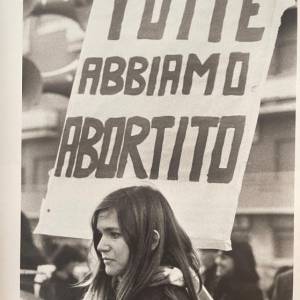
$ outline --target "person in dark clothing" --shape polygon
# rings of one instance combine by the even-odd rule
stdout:
[[[169,300],[198,300],[197,293],[201,288],[201,281],[199,271],[200,266],[196,255],[193,251],[191,241],[177,222],[172,210],[164,196],[159,191],[147,186],[135,186],[118,190],[106,196],[96,209],[92,218],[93,244],[99,260],[99,267],[92,279],[85,300]],[[161,266],[169,266],[177,268],[183,273],[184,286],[177,286],[170,284],[152,284],[153,277]]]
[[[213,294],[216,287],[218,280],[217,282],[216,269],[217,269],[216,265],[213,265],[206,269],[202,276],[203,278],[203,283],[206,288],[210,294]]]
[[[293,298],[293,269],[291,269],[281,273],[276,277],[275,281],[273,294],[271,299],[274,300],[292,300]]]
[[[184,288],[171,285],[166,286],[164,285],[158,285],[160,286],[146,288],[140,292],[137,296],[134,297],[134,300],[142,300],[140,299],[147,300],[154,300],[171,299],[186,300],[190,299],[190,298]]]
[[[215,260],[218,250],[212,249],[199,249],[200,260],[201,264],[201,275],[203,282],[204,285],[208,291],[208,292],[212,294],[214,292],[217,281],[216,270],[216,265]]]
[[[130,299],[131,300],[166,300],[170,299],[175,300],[189,300],[190,298],[188,294],[184,288],[171,284],[163,284],[155,286],[150,286],[143,289]],[[109,292],[109,296],[107,298],[94,294],[92,297],[91,294],[87,294],[84,300],[87,299],[92,299],[99,300],[110,299],[108,300],[116,299],[116,294],[114,290],[113,290]]]
[[[263,300],[263,294],[258,285],[259,277],[256,268],[256,264],[251,247],[247,242],[242,242],[232,241],[232,251],[220,251],[216,259],[217,269],[217,275],[219,279],[214,292],[213,296],[215,300]]]
[[[33,239],[29,220],[23,212],[21,212],[21,238],[20,245],[21,243],[20,256],[20,267],[22,271],[20,277],[20,289],[28,292],[33,293],[34,288],[33,287],[35,274],[26,274],[26,271],[35,271],[39,265],[47,264],[46,258],[42,255],[40,251],[36,246]]]
[[[277,281],[277,277],[281,274],[287,271],[292,269],[292,267],[290,266],[281,266],[276,272],[274,276],[273,282],[267,291],[267,295],[268,299],[272,300],[272,295],[273,295],[275,283]]]
[[[48,300],[77,300],[82,299],[83,289],[74,285],[78,284],[78,279],[74,275],[73,270],[75,266],[79,263],[85,262],[86,258],[82,252],[74,247],[67,245],[60,247],[54,257],[53,262],[56,268],[56,269],[49,280],[43,284],[40,295],[43,299]]]

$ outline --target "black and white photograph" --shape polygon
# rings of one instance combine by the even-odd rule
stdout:
[[[17,175],[17,186],[5,185],[4,190],[14,189],[18,192],[7,201],[16,204],[15,247],[18,255],[10,254],[5,246],[4,257],[16,255],[17,273],[16,288],[20,300],[296,300],[294,289],[296,285],[296,238],[297,158],[296,119],[297,67],[297,0],[23,0],[20,9],[20,54],[16,62],[20,84],[10,88],[17,93],[19,127],[16,131],[17,160],[3,160],[3,174],[10,174],[12,164]],[[10,118],[3,110],[3,142],[8,134]],[[5,222],[7,215],[0,223],[11,239],[14,235]],[[13,19],[9,19],[9,27],[13,28]]]

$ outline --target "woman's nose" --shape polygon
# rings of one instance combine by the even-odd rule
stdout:
[[[97,250],[100,252],[106,252],[110,250],[110,246],[107,240],[103,235],[99,242],[97,246]]]

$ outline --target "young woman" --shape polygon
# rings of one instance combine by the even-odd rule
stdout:
[[[147,186],[134,186],[115,191],[107,196],[96,209],[92,218],[93,242],[99,261],[99,266],[92,280],[88,291],[85,297],[86,300],[169,300],[197,300],[197,293],[201,288],[201,282],[199,274],[199,264],[192,248],[191,242],[187,235],[177,222],[172,210],[164,196],[159,191]],[[173,284],[160,284],[157,275],[162,266],[179,269],[183,276],[184,286],[180,287]]]
[[[216,274],[219,278],[219,281],[213,294],[214,300],[263,300],[263,295],[259,287],[259,277],[257,272],[255,259],[250,245],[246,242],[232,241],[232,251],[220,251],[216,259]]]

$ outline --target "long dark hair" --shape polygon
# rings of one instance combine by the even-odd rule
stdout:
[[[258,282],[259,276],[256,270],[256,263],[252,249],[249,243],[244,241],[238,241],[232,240],[232,250],[224,253],[233,258],[234,264],[234,277],[241,281],[253,282],[254,283]]]
[[[199,263],[197,257],[194,253],[190,239],[177,222],[173,212],[166,199],[159,191],[147,186],[132,186],[115,191],[105,197],[103,201],[99,204],[94,213],[92,218],[91,225],[93,232],[93,238],[94,248],[97,254],[99,261],[99,266],[91,284],[91,291],[104,294],[104,299],[109,299],[112,292],[112,287],[114,279],[105,273],[104,266],[101,255],[97,250],[98,243],[101,239],[102,235],[97,229],[97,222],[99,213],[105,210],[114,209],[117,213],[120,229],[130,252],[127,266],[121,281],[116,291],[116,300],[127,300],[131,299],[150,284],[151,278],[158,267],[161,265],[177,267],[182,271],[187,292],[192,300],[197,300],[197,293],[193,284],[192,277],[194,272],[198,277],[200,289],[201,283],[199,272]],[[153,251],[151,247],[153,240],[153,234],[154,230],[158,231],[160,236],[160,240],[157,248]],[[167,286],[166,293],[170,292]]]

